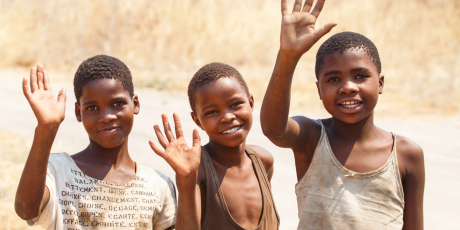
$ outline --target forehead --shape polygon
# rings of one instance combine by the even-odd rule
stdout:
[[[337,52],[325,56],[323,61],[323,65],[319,72],[319,77],[323,76],[325,72],[326,73],[330,71],[345,71],[357,68],[365,68],[370,70],[374,72],[378,75],[378,71],[377,67],[368,54],[365,50],[361,49],[346,49],[343,53]]]
[[[82,94],[80,100],[84,99],[87,100],[93,100],[105,98],[110,97],[108,98],[117,97],[126,97],[130,98],[130,95],[128,91],[124,89],[123,85],[122,85],[121,81],[115,79],[102,78],[98,79],[95,79],[88,82],[82,87]]]
[[[197,108],[205,106],[208,104],[223,102],[233,99],[235,97],[243,97],[247,98],[247,94],[246,91],[234,77],[223,77],[214,82],[200,86],[196,91],[196,100],[195,107]]]

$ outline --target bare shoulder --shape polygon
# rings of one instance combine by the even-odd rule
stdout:
[[[264,166],[267,175],[269,180],[271,180],[274,170],[274,159],[271,153],[265,149],[259,146],[253,145],[247,145],[250,147],[255,151],[261,160],[261,161]]]
[[[398,157],[398,163],[401,171],[403,175],[414,173],[418,173],[424,170],[424,154],[422,148],[418,144],[406,137],[398,135],[396,135],[396,150]]]
[[[298,124],[299,128],[300,143],[299,143],[295,146],[297,146],[302,150],[307,146],[311,146],[316,144],[318,142],[321,135],[322,126],[319,120],[312,119],[302,116],[295,116],[291,118]],[[294,151],[296,150],[295,148]]]
[[[251,148],[256,152],[259,157],[266,168],[269,167],[273,166],[274,162],[274,159],[272,154],[267,150],[259,146],[255,145],[247,145]]]

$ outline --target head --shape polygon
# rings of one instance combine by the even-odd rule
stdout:
[[[317,80],[318,93],[327,111],[335,118],[347,123],[355,123],[362,120],[372,114],[377,102],[379,94],[383,93],[384,78],[381,74],[381,65],[379,55],[376,47],[369,39],[357,33],[349,32],[344,32],[335,35],[326,40],[320,47],[317,54],[316,59],[315,71]]]
[[[77,101],[75,104],[75,112],[77,120],[83,124],[90,138],[91,142],[106,148],[110,148],[117,147],[125,143],[132,128],[134,115],[139,113],[140,106],[138,98],[134,93],[132,78],[131,74],[127,66],[117,58],[104,55],[98,55],[85,60],[79,67],[75,75],[74,82],[74,90]]]
[[[211,141],[227,146],[233,147],[243,143],[252,125],[252,110],[254,103],[253,97],[249,92],[248,88],[240,73],[234,68],[228,65],[221,63],[210,63],[199,69],[194,75],[188,86],[188,92],[189,100],[192,111],[191,115],[196,124],[207,133]]]

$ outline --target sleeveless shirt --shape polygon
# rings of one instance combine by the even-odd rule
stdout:
[[[201,156],[204,166],[206,178],[206,211],[201,230],[207,230],[245,230],[232,217],[226,203],[220,184],[220,182],[210,157],[205,148],[203,146]],[[264,167],[259,157],[252,148],[246,146],[245,150],[252,162],[255,174],[259,182],[260,188],[262,195],[263,206],[260,220],[257,229],[266,230],[278,229],[279,225],[279,218],[271,192],[271,187]]]
[[[304,175],[295,186],[300,221],[297,229],[402,229],[403,223],[404,196],[400,176],[396,152],[396,139],[393,133],[393,146],[392,151],[386,163],[378,169],[364,173],[354,172],[344,167],[337,159],[332,151],[324,125],[320,122],[322,127],[321,136],[317,146],[310,166]]]

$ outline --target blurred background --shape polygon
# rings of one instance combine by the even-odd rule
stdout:
[[[88,1],[64,0],[20,1],[0,0],[0,78],[8,77],[21,79],[30,67],[42,63],[50,74],[52,83],[71,85],[74,73],[82,61],[97,54],[106,54],[119,58],[132,70],[136,90],[147,89],[166,92],[185,98],[188,82],[200,67],[211,62],[223,62],[234,66],[241,72],[256,100],[256,105],[260,105],[274,65],[279,45],[279,36],[281,16],[279,0],[147,0],[125,1],[110,0]],[[382,72],[385,76],[385,88],[376,110],[377,116],[394,118],[416,116],[425,116],[458,119],[460,106],[460,0],[388,0],[384,1],[370,0],[328,0],[316,26],[321,26],[333,20],[339,24],[302,58],[295,73],[292,95],[292,108],[300,113],[311,112],[324,112],[316,91],[314,65],[316,51],[321,43],[333,34],[344,31],[352,31],[360,33],[371,39],[379,50],[382,63]],[[12,207],[16,186],[28,151],[27,142],[0,130],[0,179],[8,181],[0,186],[0,229],[22,229],[26,223],[18,222]],[[67,100],[74,100],[73,94],[69,91]]]

